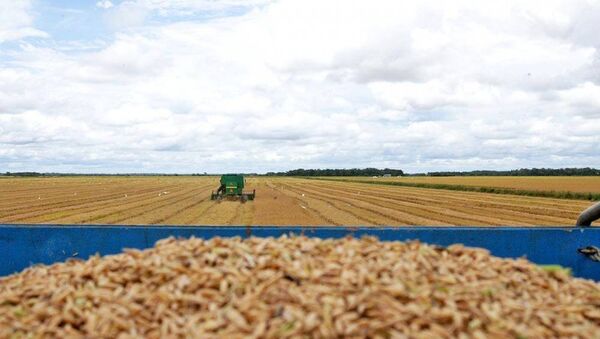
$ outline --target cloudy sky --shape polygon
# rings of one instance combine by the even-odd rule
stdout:
[[[493,169],[600,166],[600,0],[484,1],[170,0],[95,1],[39,0],[0,0],[0,171],[123,172],[179,172],[265,171],[325,167],[392,167],[411,171]]]

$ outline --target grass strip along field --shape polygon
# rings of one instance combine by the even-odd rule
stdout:
[[[305,178],[312,180],[320,180],[346,182],[350,182],[368,184],[398,186],[422,188],[439,189],[459,191],[488,193],[495,194],[505,194],[563,199],[571,199],[595,201],[600,199],[600,192],[582,192],[549,190],[527,189],[523,189],[507,187],[479,186],[471,184],[456,184],[425,182],[414,182],[395,180],[390,180],[386,178],[377,179],[353,178],[330,178],[320,177],[318,178]],[[600,183],[600,178],[595,178]]]
[[[376,226],[415,225],[452,226],[535,226],[539,225],[556,226],[573,225],[579,213],[591,204],[587,201],[465,191],[347,181],[315,180],[286,177],[248,177],[246,184],[248,190],[256,189],[256,200],[242,204],[238,201],[212,201],[209,194],[219,186],[219,177],[87,177],[19,178],[3,179],[0,185],[0,223],[91,224],[232,225]]]

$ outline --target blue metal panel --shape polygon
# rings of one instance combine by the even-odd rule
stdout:
[[[350,235],[357,237],[365,235],[375,236],[384,241],[417,239],[423,242],[445,246],[460,243],[470,246],[487,248],[492,254],[502,257],[525,257],[538,264],[556,264],[572,268],[575,276],[592,279],[600,281],[600,263],[592,261],[577,252],[578,248],[592,245],[600,247],[600,228],[523,227],[325,227],[189,226],[130,226],[96,225],[87,226],[75,225],[0,225],[0,276],[20,271],[33,264],[43,263],[47,264],[63,261],[71,257],[86,258],[96,253],[103,255],[118,253],[124,248],[147,248],[152,246],[157,240],[171,236],[180,237],[189,237],[194,236],[204,238],[241,236],[275,237],[291,233],[323,238],[338,238]]]

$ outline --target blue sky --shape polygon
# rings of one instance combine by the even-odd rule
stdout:
[[[268,171],[315,167],[396,167],[412,172],[439,170],[503,169],[526,167],[600,167],[600,36],[600,2],[595,0],[567,1],[469,1],[443,2],[353,1],[197,0],[55,1],[27,0],[0,3],[0,171],[129,172],[191,172]]]
[[[58,1],[39,1],[35,3],[36,5],[34,11],[36,27],[48,33],[53,39],[60,40],[84,40],[107,39],[111,37],[112,33],[105,24],[103,18],[103,10],[96,7],[95,1],[68,1],[60,0]]]
[[[111,40],[114,34],[120,30],[112,26],[109,19],[113,11],[127,1],[107,1],[106,4],[111,4],[109,8],[101,8],[102,1],[93,0],[89,1],[61,0],[52,1],[46,0],[37,0],[32,2],[34,6],[31,11],[34,18],[35,27],[49,34],[53,40],[64,41],[74,40],[79,41]],[[230,17],[242,15],[252,9],[254,6],[232,5],[233,6],[218,7],[209,9],[197,10],[193,8],[185,9],[183,13],[179,11],[165,13],[149,10],[144,15],[143,26],[156,26],[183,21],[200,22],[220,17]],[[119,27],[127,30],[132,27]]]

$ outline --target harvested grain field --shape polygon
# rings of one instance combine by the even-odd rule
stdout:
[[[507,188],[517,190],[551,191],[562,192],[600,193],[600,176],[494,176],[443,176],[439,177],[431,176],[407,176],[403,177],[380,177],[376,178],[366,177],[339,177],[336,179],[345,179],[365,181],[372,181],[414,183],[437,184],[460,185],[482,187],[486,187]]]
[[[437,225],[445,226],[456,225],[572,225],[581,211],[592,203],[588,201],[455,191],[450,190],[377,185],[361,183],[324,181],[293,178],[256,177],[247,179],[247,189],[256,189],[257,200],[243,204],[236,201],[210,201],[210,193],[218,187],[218,177],[89,177],[21,178],[0,179],[0,223],[100,224],[245,225]]]
[[[503,259],[492,256],[486,250],[454,245],[445,248],[414,242],[380,242],[374,238],[325,240],[313,238],[285,237],[271,238],[162,240],[153,248],[145,250],[127,250],[121,254],[30,268],[20,273],[0,279],[0,337],[190,338],[492,338],[595,338],[600,330],[600,284],[570,277],[564,270],[546,270],[523,259]]]

